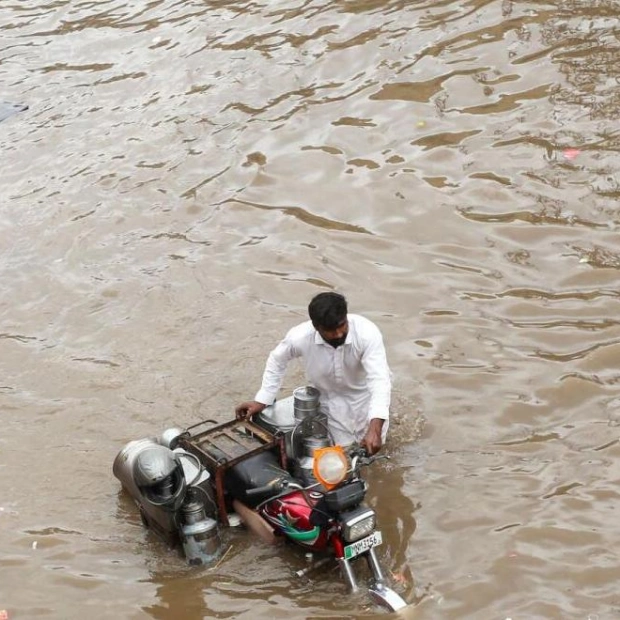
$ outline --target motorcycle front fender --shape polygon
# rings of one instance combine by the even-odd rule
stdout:
[[[377,557],[375,549],[369,549],[366,553],[357,557],[365,557],[373,577],[372,583],[367,588],[370,598],[377,604],[391,611],[397,611],[404,608],[407,604],[405,600],[396,592],[386,585],[382,570]],[[344,558],[344,545],[342,540],[338,536],[334,536],[332,542],[341,571],[343,577],[352,593],[359,592],[360,588],[357,581],[352,565],[352,561]]]

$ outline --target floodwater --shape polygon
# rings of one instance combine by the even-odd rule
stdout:
[[[145,530],[110,467],[125,442],[210,417],[226,422],[237,402],[254,396],[267,353],[287,328],[301,321],[311,295],[331,288],[347,294],[351,310],[372,318],[383,331],[394,378],[391,460],[370,472],[370,503],[376,506],[385,540],[380,553],[393,585],[411,605],[399,617],[417,619],[608,619],[620,617],[619,512],[620,360],[619,212],[620,25],[618,0],[151,0],[16,0],[3,2],[0,18],[0,99],[3,111],[29,107],[2,120],[0,196],[0,608],[12,619],[385,618],[363,595],[351,597],[330,570],[301,581],[292,574],[304,564],[303,554],[276,550],[237,530],[225,533],[227,555],[214,569],[194,569]],[[298,366],[287,375],[287,390],[304,383]]]

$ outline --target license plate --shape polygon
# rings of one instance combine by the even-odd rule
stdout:
[[[375,531],[374,533],[362,539],[344,547],[344,555],[345,559],[351,559],[373,547],[382,544],[382,535],[380,531]]]

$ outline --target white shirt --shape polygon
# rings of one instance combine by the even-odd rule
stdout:
[[[256,401],[268,405],[273,403],[280,388],[289,361],[295,358],[303,357],[308,382],[320,391],[320,410],[327,414],[329,429],[335,442],[345,445],[362,440],[366,433],[369,421],[375,417],[386,421],[383,426],[383,441],[387,432],[391,391],[391,377],[381,333],[374,323],[360,315],[348,314],[348,334],[344,344],[335,348],[325,342],[309,320],[290,329],[282,341],[271,351],[266,364],[261,387],[255,397]]]

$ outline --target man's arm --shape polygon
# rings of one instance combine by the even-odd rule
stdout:
[[[361,441],[361,445],[366,448],[367,452],[372,455],[378,452],[382,446],[382,430],[384,423],[384,419],[376,418],[372,418],[369,423],[368,429],[365,436]]]
[[[288,365],[289,361],[298,355],[290,337],[290,331],[285,337],[270,353],[267,360],[263,375],[261,387],[257,393],[253,401],[244,402],[237,406],[235,410],[237,418],[250,418],[263,410],[267,406],[273,403],[278,393]]]
[[[267,405],[264,404],[257,401],[247,401],[238,405],[235,409],[236,419],[251,419],[255,415],[261,412]]]
[[[263,375],[261,387],[255,397],[255,401],[269,405],[273,403],[280,389],[288,364],[297,354],[288,333],[283,340],[272,350],[268,357]]]
[[[362,442],[370,454],[376,453],[382,446],[382,431],[385,421],[389,419],[389,411],[391,395],[391,375],[381,333],[373,323],[367,337],[367,345],[362,355],[361,362],[367,374],[367,383],[370,394],[370,400],[368,412],[368,430]]]

